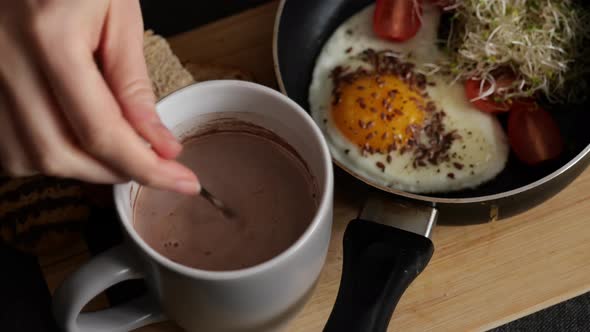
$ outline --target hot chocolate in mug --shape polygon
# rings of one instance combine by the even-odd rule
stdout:
[[[187,331],[268,331],[280,329],[303,305],[314,286],[324,263],[329,245],[332,224],[333,182],[332,166],[328,148],[321,133],[307,113],[295,103],[280,93],[257,84],[239,81],[212,81],[192,85],[173,93],[158,103],[157,110],[163,122],[177,137],[188,137],[200,128],[217,120],[229,118],[254,124],[273,132],[296,151],[308,168],[318,187],[317,210],[303,234],[286,250],[269,260],[251,267],[230,271],[208,271],[191,268],[177,263],[160,254],[145,243],[133,227],[134,207],[140,186],[133,182],[114,186],[114,197],[122,228],[126,236],[126,242],[92,259],[72,275],[55,291],[53,304],[55,317],[59,325],[67,332],[128,331],[169,318]],[[146,295],[128,303],[92,313],[81,313],[81,309],[94,297],[111,286],[126,280],[144,278],[149,290]]]

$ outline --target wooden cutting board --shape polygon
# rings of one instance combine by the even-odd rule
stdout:
[[[436,250],[429,266],[408,289],[398,306],[390,326],[390,331],[485,331],[590,290],[590,169],[561,193],[542,205],[516,217],[482,225],[466,226],[438,226],[433,234]],[[236,66],[251,71],[260,83],[275,87],[272,57],[272,33],[277,2],[266,5],[169,39],[172,47],[182,61],[207,62]],[[342,258],[341,240],[346,224],[355,216],[362,199],[363,186],[341,172],[337,172],[334,227],[328,258],[315,293],[303,310],[290,325],[288,331],[321,331],[333,305],[339,284]],[[138,329],[143,332],[181,331],[170,322]]]

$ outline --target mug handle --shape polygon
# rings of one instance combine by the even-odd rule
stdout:
[[[96,332],[101,331],[120,332],[129,331],[146,325],[164,320],[165,318],[156,300],[150,294],[115,307],[99,311],[87,313],[81,313],[82,308],[97,295],[111,286],[126,280],[143,278],[143,274],[137,263],[138,259],[130,248],[125,245],[119,245],[99,255],[84,265],[65,280],[55,292],[53,298],[53,312],[57,323],[65,332]]]

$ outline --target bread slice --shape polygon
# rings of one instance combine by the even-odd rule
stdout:
[[[152,81],[153,88],[157,98],[160,99],[170,93],[194,82],[191,75],[182,65],[180,61],[172,51],[167,41],[162,37],[149,30],[144,33],[144,54],[148,70],[149,77]]]

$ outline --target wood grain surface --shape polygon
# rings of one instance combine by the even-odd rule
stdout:
[[[434,232],[435,253],[431,263],[410,287],[400,302],[390,325],[390,331],[485,331],[590,290],[590,179],[590,171],[587,171],[564,191],[544,204],[516,217],[482,225],[464,226],[438,226]],[[277,3],[266,5],[169,39],[172,47],[182,61],[213,63],[236,66],[252,72],[260,83],[275,87],[271,50],[273,24]],[[342,257],[341,240],[347,222],[355,216],[362,201],[363,186],[341,172],[337,172],[334,227],[328,258],[315,293],[302,311],[290,325],[287,331],[320,331],[330,312],[339,285]],[[175,332],[180,330],[171,323],[162,323],[136,330],[143,332]],[[84,255],[76,255],[75,262],[83,259]]]

